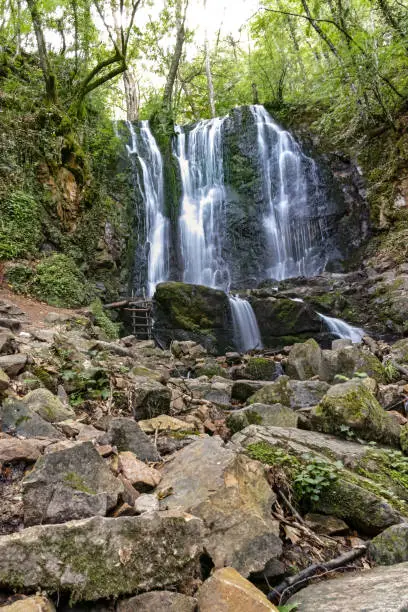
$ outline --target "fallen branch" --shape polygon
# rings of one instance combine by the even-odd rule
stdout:
[[[268,596],[268,600],[278,604],[282,603],[283,595],[286,591],[289,591],[288,596],[293,594],[302,588],[300,585],[305,583],[319,573],[330,571],[342,567],[363,556],[367,550],[367,546],[363,544],[325,563],[312,565],[293,576],[288,577],[271,591]]]

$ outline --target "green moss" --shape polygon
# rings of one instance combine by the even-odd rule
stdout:
[[[30,292],[39,299],[45,301],[51,305],[59,307],[78,307],[89,303],[92,293],[91,289],[85,277],[80,271],[73,260],[68,256],[60,254],[54,254],[40,262],[37,267],[32,281],[30,285]]]
[[[257,380],[273,380],[276,376],[276,364],[274,360],[261,357],[250,357],[246,363],[245,368],[245,377],[250,379]]]
[[[34,256],[38,251],[42,237],[41,226],[41,208],[36,200],[33,196],[22,191],[14,191],[5,199],[0,201],[0,260]]]
[[[286,406],[291,406],[291,397],[293,393],[289,387],[289,377],[285,376],[280,376],[276,381],[263,387],[250,397],[248,401],[249,404],[259,403],[268,404],[273,404],[280,403]]]
[[[119,335],[120,324],[113,322],[109,317],[107,313],[103,308],[101,301],[99,299],[92,302],[91,307],[91,311],[94,316],[96,324],[98,325],[109,339],[117,339]]]
[[[74,489],[81,492],[93,495],[97,493],[89,488],[82,477],[78,474],[74,472],[68,472],[64,479],[65,484]]]

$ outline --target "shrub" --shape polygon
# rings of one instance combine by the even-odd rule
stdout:
[[[119,335],[120,324],[112,321],[104,310],[101,301],[98,299],[91,304],[91,310],[94,316],[96,324],[101,328],[108,338],[113,339],[117,339]]]
[[[41,223],[41,209],[37,202],[32,196],[21,191],[16,191],[0,204],[0,260],[4,260],[31,256],[37,253],[42,238]]]
[[[91,287],[83,274],[77,267],[75,263],[70,257],[60,254],[53,254],[38,264],[35,275],[31,284],[31,293],[39,299],[43,300],[51,305],[59,307],[78,307],[89,303],[93,296]]]

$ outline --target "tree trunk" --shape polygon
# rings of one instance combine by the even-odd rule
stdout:
[[[57,101],[56,78],[52,70],[47,51],[45,41],[41,19],[36,0],[27,0],[27,4],[31,15],[37,43],[40,65],[45,81],[47,98],[54,103]]]
[[[182,9],[182,0],[177,0],[176,9],[176,19],[177,27],[176,42],[174,51],[166,81],[163,97],[163,107],[167,113],[171,114],[172,108],[172,101],[174,85],[176,78],[182,53],[185,39],[185,23],[186,11],[188,3],[188,0],[186,0],[184,11]]]
[[[131,70],[127,69],[123,74],[123,79],[125,91],[125,95],[127,112],[127,119],[132,122],[138,120],[139,116],[139,101],[138,88],[133,74]]]
[[[301,0],[302,5],[305,11],[310,23],[321,39],[326,43],[333,54],[339,59],[339,54],[337,50],[334,45],[329,38],[323,31],[320,27],[315,19],[311,15],[309,7],[306,0]]]
[[[205,28],[205,41],[204,45],[205,51],[205,67],[207,83],[208,95],[210,109],[212,118],[216,116],[215,105],[215,100],[213,82],[211,70],[210,51],[209,45],[207,28]],[[207,5],[207,0],[203,0],[203,5],[204,11],[206,11]]]

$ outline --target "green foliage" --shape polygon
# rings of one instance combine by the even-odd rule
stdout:
[[[30,267],[24,264],[15,264],[7,269],[6,273],[6,277],[7,281],[16,293],[26,293],[28,285],[35,271]]]
[[[321,492],[326,489],[329,489],[338,478],[338,470],[343,467],[341,462],[331,463],[317,457],[306,454],[301,457],[306,463],[294,479],[294,490],[300,500],[309,500],[316,503],[320,498]]]
[[[39,299],[45,301],[51,305],[59,307],[78,307],[89,303],[92,296],[92,291],[85,277],[78,269],[75,263],[70,257],[60,254],[53,254],[38,264],[35,275],[30,286],[30,292]]]
[[[40,208],[37,202],[32,196],[21,191],[13,191],[4,201],[0,201],[0,259],[13,259],[19,257],[28,257],[36,254],[42,237],[41,228],[41,213]]]
[[[119,335],[120,324],[115,323],[111,320],[106,312],[103,308],[102,302],[98,299],[91,303],[91,310],[94,316],[96,324],[100,327],[109,339],[117,339]]]
[[[384,371],[386,379],[388,383],[391,383],[399,379],[399,373],[397,369],[394,364],[390,361],[387,361],[384,365]]]
[[[296,612],[298,608],[298,604],[294,603],[296,604],[287,604],[279,606],[277,606],[278,611],[281,612]]]
[[[299,469],[300,463],[297,459],[287,453],[281,448],[272,446],[265,442],[259,442],[248,445],[247,452],[251,458],[260,461],[269,465],[277,465],[285,467],[291,471]]]

